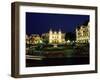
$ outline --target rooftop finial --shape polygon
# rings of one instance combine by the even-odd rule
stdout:
[[[50,30],[51,31],[52,31],[51,27]]]
[[[61,32],[61,29],[59,29],[59,32]]]

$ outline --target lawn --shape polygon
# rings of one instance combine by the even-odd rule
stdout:
[[[41,45],[39,45],[35,47],[31,47],[28,52],[28,55],[37,55],[41,56],[39,55],[43,56],[44,55],[50,57],[48,56],[54,57],[59,56],[64,57],[68,57],[77,56],[75,57],[79,56],[82,56],[87,55],[88,57],[89,51],[89,47],[87,46],[83,47],[85,46],[78,46],[66,45],[68,46],[63,45],[56,47],[54,47],[50,45],[46,45],[46,47]]]

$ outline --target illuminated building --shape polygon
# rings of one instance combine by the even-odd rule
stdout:
[[[52,31],[51,28],[48,35],[49,37],[49,43],[56,44],[65,43],[65,34],[61,32],[61,31],[60,29],[57,33],[57,31]]]
[[[26,37],[26,44],[35,44],[42,43],[42,38],[37,34],[33,34],[29,36],[27,34]]]
[[[89,43],[90,33],[90,28],[89,30],[90,26],[88,21],[88,23],[84,25],[80,25],[82,26],[76,28],[76,42],[79,43]]]
[[[33,44],[44,43],[42,42],[46,41],[50,44],[61,44],[65,43],[65,33],[62,33],[60,29],[57,33],[57,31],[53,31],[51,30],[47,33],[43,33],[41,36],[41,38],[39,34],[32,34],[28,37],[26,34],[26,44],[28,42],[29,44]]]
[[[32,44],[35,44],[42,43],[42,39],[41,39],[40,35],[36,34],[34,34],[30,37],[33,37],[31,38]]]

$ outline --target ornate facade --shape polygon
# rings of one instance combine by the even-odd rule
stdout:
[[[89,43],[90,35],[90,28],[89,30],[90,26],[88,21],[87,26],[86,24],[81,26],[77,28],[76,29],[76,42],[79,43]]]
[[[42,43],[42,38],[37,34],[33,34],[30,36],[26,35],[26,44],[35,44]]]
[[[52,31],[51,29],[48,33],[44,33],[40,36],[39,34],[31,34],[30,36],[26,35],[26,43],[29,44],[34,44],[43,43],[45,41],[50,44],[61,44],[65,43],[65,33],[62,33],[60,29],[57,33],[57,31]]]
[[[48,35],[49,37],[49,43],[56,44],[65,43],[65,34],[60,31],[62,30],[57,31],[59,32],[50,30]]]

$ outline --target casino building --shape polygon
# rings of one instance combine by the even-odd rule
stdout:
[[[65,43],[65,33],[62,33],[60,29],[57,33],[57,31],[52,31],[50,28],[49,32],[48,37],[49,35],[49,43],[54,44],[58,44],[62,43],[60,44]]]
[[[51,29],[47,32],[49,33],[43,33],[41,36],[37,34],[31,34],[31,36],[26,35],[26,43],[29,44],[29,43],[32,44],[36,44],[41,43],[46,40],[48,40],[46,41],[50,44],[61,44],[65,43],[65,33],[61,33],[63,32],[61,30],[57,31],[52,31]]]

